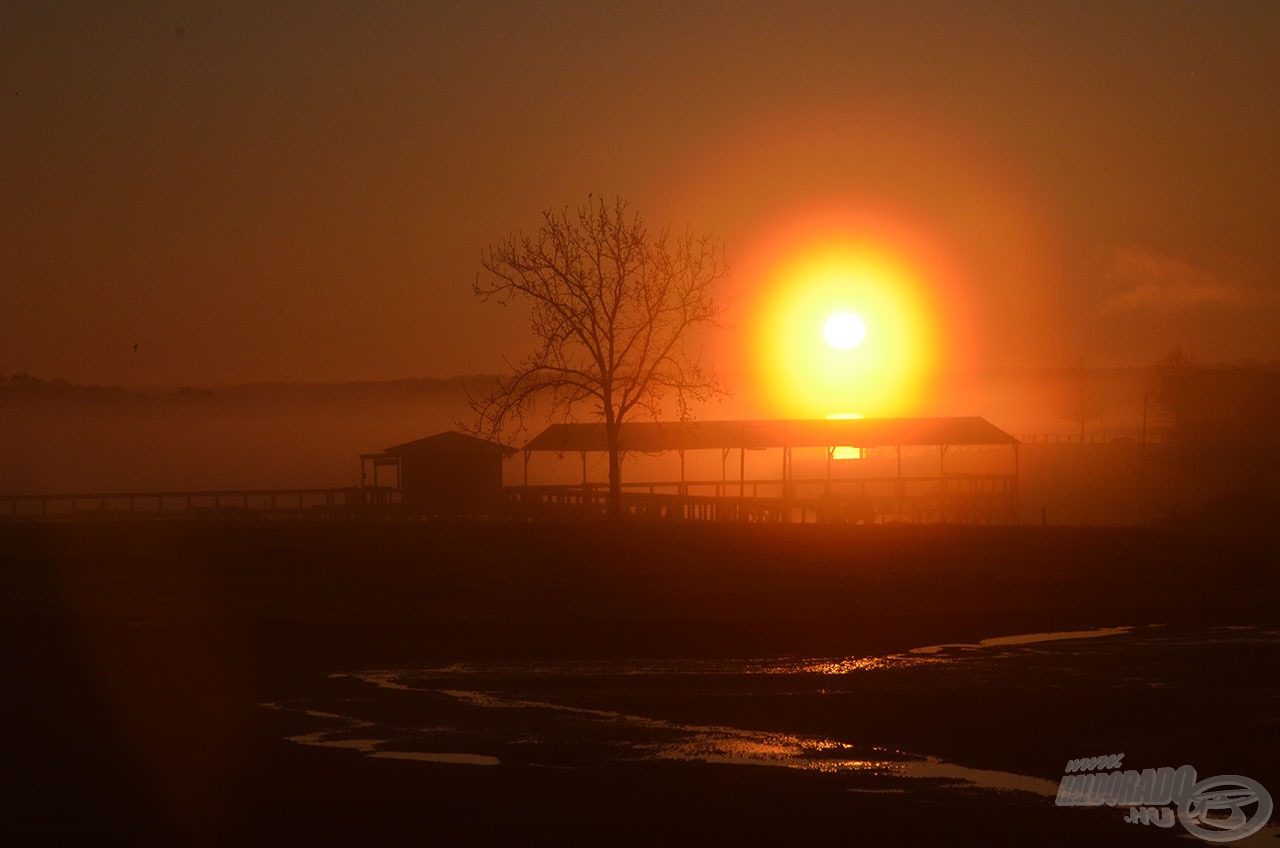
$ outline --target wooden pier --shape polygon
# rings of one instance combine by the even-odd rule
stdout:
[[[1017,522],[1017,480],[1009,475],[953,475],[943,477],[906,477],[842,479],[741,480],[629,483],[622,493],[623,514],[636,519],[768,523],[925,523],[1008,524]],[[404,504],[402,490],[390,487],[331,488],[32,494],[0,496],[0,522],[31,520],[209,518],[276,518],[431,517]],[[510,486],[503,489],[503,508],[491,517],[512,520],[576,520],[600,518],[607,514],[608,486],[604,482],[581,485]]]
[[[401,502],[401,490],[389,487],[344,487],[336,488],[152,491],[0,495],[0,520],[53,520],[92,517],[102,518],[231,517],[305,517],[332,518],[365,515],[382,515],[397,512]]]
[[[632,483],[624,485],[621,498],[623,513],[634,518],[762,523],[918,523],[1011,524],[1018,523],[1017,476],[1004,474],[950,474],[943,477],[899,477],[840,479],[790,479],[784,483],[775,479]],[[608,484],[590,483],[583,485],[537,486],[511,486],[504,490],[511,517],[544,520],[602,517],[607,512]]]

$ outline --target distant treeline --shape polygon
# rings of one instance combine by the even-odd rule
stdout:
[[[1179,351],[1165,357],[1155,368],[1156,384],[1154,395],[1157,414],[1170,425],[1176,442],[1185,452],[1206,457],[1252,461],[1267,460],[1273,463],[1280,455],[1275,436],[1280,430],[1280,368],[1254,363],[1231,365],[1200,364]]]
[[[13,401],[107,405],[126,405],[247,403],[255,405],[366,402],[376,400],[399,400],[464,394],[488,387],[498,378],[492,375],[467,375],[442,378],[411,378],[381,381],[309,382],[265,382],[201,388],[185,387],[147,389],[74,383],[61,378],[43,379],[21,371],[10,376],[0,375],[0,402]]]

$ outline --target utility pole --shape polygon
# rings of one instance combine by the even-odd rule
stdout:
[[[1140,462],[1145,462],[1145,452],[1147,432],[1148,410],[1148,404],[1149,392],[1144,392],[1142,419],[1140,443]]]

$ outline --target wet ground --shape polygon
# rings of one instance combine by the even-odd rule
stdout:
[[[0,527],[0,692],[7,706],[0,839],[4,844],[618,844],[851,842],[902,845],[1170,845],[1174,832],[1122,823],[1117,809],[1058,808],[1049,795],[1070,759],[1124,752],[1126,769],[1193,764],[1201,775],[1241,774],[1278,787],[1280,538],[1122,530],[930,528],[483,526],[164,522]]]
[[[376,758],[398,758],[477,765],[512,763],[550,767],[596,767],[659,760],[823,771],[859,790],[908,792],[916,780],[943,780],[1054,797],[1065,761],[1052,738],[1076,710],[1074,696],[1110,689],[1131,701],[1144,692],[1153,706],[1199,701],[1209,681],[1223,699],[1222,669],[1253,669],[1225,685],[1234,690],[1233,739],[1214,733],[1217,757],[1276,776],[1276,766],[1258,754],[1271,751],[1280,705],[1280,690],[1270,683],[1280,671],[1280,633],[1256,627],[1185,628],[1146,626],[1013,635],[966,643],[925,646],[887,655],[758,659],[464,662],[433,668],[335,672],[333,693],[323,697],[262,706],[295,715],[302,732],[288,736],[290,742],[324,748],[353,749]],[[1028,774],[994,768],[977,727],[967,741],[975,749],[968,758],[949,745],[949,761],[928,750],[913,750],[884,723],[861,720],[870,709],[892,709],[906,697],[933,701],[980,688],[991,693],[990,713],[1016,712],[1056,694],[1059,706],[1039,713],[1043,741],[1019,739],[1020,757],[1007,768],[1027,768],[1039,751],[1044,759]],[[1140,720],[1095,716],[1097,739],[1075,755],[1140,747],[1163,758],[1136,766],[1181,765],[1188,753],[1180,735],[1160,737],[1167,718],[1144,730]],[[844,717],[818,702],[849,703],[856,699],[861,706]],[[944,712],[934,719],[939,735],[958,735]]]

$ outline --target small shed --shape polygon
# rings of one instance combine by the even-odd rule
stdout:
[[[515,452],[511,447],[454,431],[448,431],[390,447],[379,453],[361,454],[361,488],[399,488],[403,510],[409,513],[440,516],[489,515],[497,513],[502,504],[503,458]]]

